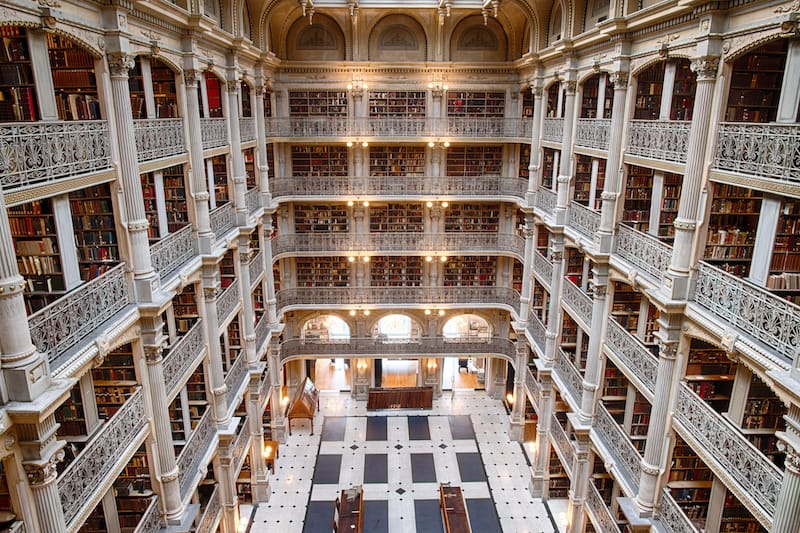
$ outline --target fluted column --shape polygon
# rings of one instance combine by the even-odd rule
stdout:
[[[269,501],[269,476],[264,454],[263,407],[262,398],[259,396],[258,391],[251,388],[251,392],[246,405],[249,427],[245,428],[252,434],[250,453],[251,476],[253,476],[255,481],[254,485],[253,498],[255,502],[261,503]],[[259,383],[256,379],[256,389]]]
[[[608,299],[607,295],[608,273],[608,265],[603,263],[597,263],[593,270],[594,290],[592,306],[591,327],[586,358],[586,366],[582,383],[582,393],[580,409],[578,413],[579,420],[583,423],[590,423],[594,414],[598,389],[601,381],[602,358],[602,342],[605,337],[605,333],[608,314]]]
[[[557,181],[558,181],[555,214],[556,224],[563,225],[566,221],[566,210],[569,204],[569,200],[570,182],[572,178],[572,142],[577,82],[573,80],[566,80],[564,84],[565,95],[563,133]]]
[[[286,442],[286,421],[285,414],[286,406],[282,401],[282,366],[280,360],[280,345],[275,337],[270,340],[267,356],[267,363],[270,368],[270,378],[272,383],[270,407],[271,409],[271,428],[273,439],[283,443]]]
[[[267,316],[270,324],[274,324],[278,322],[277,313],[277,303],[275,289],[275,284],[273,266],[273,257],[271,245],[271,236],[274,229],[272,226],[272,216],[265,216],[263,219],[264,235],[262,247],[265,272],[265,277],[267,300]]]
[[[268,177],[269,173],[269,163],[266,142],[266,134],[264,98],[268,91],[268,87],[261,73],[260,67],[258,67],[256,78],[255,91],[255,102],[254,113],[256,128],[256,162],[259,180],[258,183],[261,195],[261,204],[265,206],[269,205],[271,201],[271,197]]]
[[[550,258],[553,264],[548,312],[548,321],[546,333],[546,341],[544,357],[546,366],[551,369],[556,356],[556,346],[560,330],[561,314],[561,300],[563,280],[564,262],[563,256],[564,246],[564,237],[562,233],[553,233],[551,236],[551,247]]]
[[[214,417],[218,427],[227,427],[229,421],[228,408],[225,397],[227,389],[224,379],[224,373],[222,363],[222,356],[219,343],[219,321],[217,313],[217,292],[219,284],[214,277],[217,272],[204,272],[203,281],[203,291],[204,299],[206,344],[208,349],[209,374],[208,379],[213,398]],[[215,264],[213,269],[217,268]]]
[[[133,271],[137,302],[153,302],[153,294],[158,288],[158,277],[153,269],[150,256],[148,230],[149,225],[144,208],[144,202],[138,164],[130,96],[128,71],[135,65],[133,56],[123,52],[115,52],[108,55],[115,124],[115,133],[118,141],[119,161],[119,173],[124,194],[123,196],[126,216],[129,242],[129,264]]]
[[[661,289],[669,298],[684,299],[688,297],[690,269],[693,252],[695,232],[697,223],[700,196],[703,185],[703,174],[712,110],[712,102],[719,62],[718,57],[703,57],[692,60],[691,69],[696,73],[697,81],[691,126],[687,149],[685,170],[682,183],[677,217],[674,222],[675,232],[671,262]]]
[[[166,381],[163,370],[163,351],[162,346],[144,345],[150,395],[153,413],[153,424],[159,464],[161,475],[159,480],[161,485],[160,497],[166,516],[167,522],[173,524],[180,524],[186,511],[182,503],[178,478],[179,473],[176,460],[167,400]]]
[[[528,349],[526,340],[524,338],[524,331],[519,331],[518,338],[515,343],[516,352],[515,355],[515,370],[513,400],[512,410],[510,419],[509,438],[514,441],[522,442],[524,438],[526,392],[524,387],[527,368],[527,361]]]
[[[242,300],[243,337],[245,342],[245,348],[246,360],[249,366],[253,366],[258,362],[255,329],[255,314],[251,289],[251,283],[249,267],[250,251],[250,239],[248,234],[239,235],[239,268],[238,275],[240,286],[240,292]]]
[[[232,73],[226,85],[227,91],[229,116],[227,118],[230,134],[231,164],[232,180],[234,184],[234,200],[236,212],[236,221],[239,226],[247,225],[248,213],[245,198],[245,194],[247,190],[243,156],[241,144],[241,138],[239,120],[239,96],[241,83],[236,77],[236,69],[230,69]]]
[[[540,168],[541,142],[543,117],[544,113],[543,106],[543,96],[544,90],[541,79],[537,79],[531,81],[531,89],[534,99],[534,107],[532,121],[532,129],[531,152],[529,167],[529,178],[527,192],[528,197],[527,200],[528,205],[534,205],[534,200],[531,196],[537,188],[540,180],[539,172]]]
[[[776,505],[771,533],[794,533],[800,530],[800,407],[796,405],[791,405],[785,419],[787,424],[786,431],[776,433],[779,439],[778,445],[786,454],[783,480]]]
[[[38,530],[31,525],[33,530],[45,533],[61,533],[67,531],[59,493],[56,481],[58,473],[55,465],[64,458],[64,452],[60,449],[43,462],[39,463],[22,462],[27,477],[33,500],[33,505],[38,516]]]
[[[201,254],[209,254],[214,246],[215,238],[210,226],[210,219],[209,196],[202,142],[198,88],[203,73],[197,70],[184,70],[183,74],[187,107],[187,135],[191,166],[190,175],[191,194],[194,201],[195,214]]]
[[[531,492],[532,496],[540,498],[547,496],[549,473],[549,461],[551,450],[549,436],[554,406],[555,394],[550,370],[540,367],[539,374],[541,389],[535,447],[532,469]]]
[[[527,323],[529,314],[531,293],[531,281],[533,270],[533,253],[535,241],[535,218],[526,215],[524,230],[525,242],[522,283],[520,299],[520,310],[519,317],[521,322]]]
[[[628,71],[617,71],[610,74],[609,78],[614,87],[612,106],[612,117],[608,149],[608,156],[604,180],[604,189],[601,195],[602,201],[600,223],[598,230],[598,235],[601,252],[609,253],[611,249],[611,239],[615,225],[617,196],[620,194],[622,173],[620,167],[626,103],[629,75]]]
[[[240,521],[238,499],[236,488],[236,474],[233,463],[233,443],[237,437],[235,432],[219,433],[219,452],[215,472],[217,476],[222,512],[220,527],[222,533],[238,533],[238,526]],[[247,432],[247,427],[241,429]]]
[[[585,500],[593,465],[589,461],[589,452],[591,444],[588,431],[575,432],[577,438],[573,443],[577,448],[573,450],[572,469],[573,474],[570,489],[568,495],[567,522],[566,533],[581,533],[585,531]]]

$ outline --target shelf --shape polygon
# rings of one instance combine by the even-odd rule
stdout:
[[[660,114],[665,67],[665,62],[658,62],[638,75],[634,114],[634,119],[657,120]]]
[[[725,114],[725,120],[729,122],[744,122],[763,123],[772,122],[776,119],[788,49],[786,40],[777,40],[761,46],[755,50],[737,59],[733,64]]]
[[[461,233],[470,232],[480,232],[495,233],[498,231],[499,223],[500,204],[492,203],[452,203],[445,209],[444,216],[444,230],[446,233],[455,232]]]
[[[369,117],[403,117],[424,118],[426,115],[426,93],[422,91],[369,91]]]
[[[319,257],[303,258],[295,258],[297,287],[345,287],[349,286],[351,266],[345,257]]]
[[[374,233],[385,232],[392,232],[415,233],[424,231],[424,211],[423,204],[419,203],[404,204],[396,203],[390,203],[384,206],[371,204],[369,210],[369,231]]]
[[[496,272],[495,259],[492,257],[476,256],[463,256],[459,257],[451,257],[444,265],[444,286],[496,286]]]
[[[102,119],[94,69],[94,58],[86,51],[80,48],[68,38],[54,33],[47,33],[47,43],[51,73],[53,81],[57,111],[60,120],[97,120]]]
[[[421,146],[370,146],[369,150],[370,164],[369,175],[374,176],[424,176],[425,172],[425,149]]]
[[[213,181],[214,188],[213,192],[217,207],[225,204],[230,201],[230,193],[228,181],[227,163],[225,155],[219,155],[211,158]]]
[[[348,99],[346,91],[322,91],[318,90],[314,91],[289,90],[289,108],[290,116],[295,117],[314,116],[343,117],[348,115]]]
[[[505,110],[505,93],[498,91],[447,91],[447,116],[452,117],[503,117]]]
[[[102,184],[69,193],[70,205],[77,249],[81,280],[88,281],[100,276],[119,262],[120,256],[116,231],[113,201],[109,184]]]
[[[188,215],[188,210],[184,171],[183,165],[178,165],[162,170],[163,178],[168,232],[172,233],[177,231],[190,223]]]
[[[503,166],[503,146],[452,146],[447,149],[446,164],[446,175],[451,176],[467,177],[474,176],[501,175]]]
[[[304,176],[348,176],[348,155],[346,146],[302,146],[292,145],[291,150],[292,175],[297,177]]]
[[[713,193],[706,245],[704,251],[704,259],[723,263],[722,268],[732,274],[743,277],[748,275],[761,205],[761,192],[729,185],[723,185],[714,183]],[[730,265],[729,262],[739,262],[739,265]]]
[[[31,58],[27,43],[26,30],[20,27],[7,26],[2,29],[2,46],[0,46],[0,121],[4,122],[21,121],[33,121],[39,119],[38,105],[32,68]]]
[[[294,230],[296,234],[322,232],[349,232],[349,222],[348,211],[346,205],[310,205],[298,204],[294,206]]]

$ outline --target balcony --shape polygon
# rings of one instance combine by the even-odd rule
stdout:
[[[776,510],[776,505],[784,476],[783,472],[772,463],[735,427],[724,417],[715,411],[683,382],[679,386],[673,421],[677,432],[727,486],[732,487],[732,492],[748,496],[740,500],[764,526],[769,529]]]
[[[615,362],[631,380],[636,387],[649,401],[653,400],[658,367],[658,360],[640,340],[632,335],[619,324],[613,317],[608,317],[605,345]]]
[[[218,322],[220,325],[224,324],[232,313],[238,306],[240,302],[240,287],[239,281],[237,278],[219,295],[216,301],[216,306]]]
[[[557,144],[561,144],[563,139],[564,119],[562,118],[545,118],[543,122],[542,133],[542,140]]]
[[[245,204],[248,214],[253,214],[261,207],[260,202],[260,192],[257,187],[249,190],[245,194]]]
[[[221,147],[228,145],[228,132],[226,118],[200,118],[200,124],[203,150],[206,150]]]
[[[581,236],[586,238],[592,243],[600,225],[600,212],[591,209],[579,203],[572,201],[569,206],[567,216],[567,227],[576,232]]]
[[[533,339],[536,346],[539,350],[539,354],[544,354],[546,343],[546,328],[540,319],[532,311],[529,312],[528,325],[528,331]]]
[[[619,533],[619,526],[605,503],[601,497],[594,483],[590,482],[588,484],[586,501],[590,518],[597,532],[602,533]]]
[[[790,182],[796,185],[800,184],[800,124],[767,124],[721,123],[718,132],[716,156],[714,162],[713,170],[743,175],[769,181]]]
[[[243,421],[240,424],[241,428],[232,444],[232,457],[233,471],[238,473],[242,466],[247,455],[251,436],[248,417],[244,417]]]
[[[568,476],[572,479],[572,461],[573,449],[569,438],[557,416],[553,413],[551,421],[551,430],[550,434],[553,439],[554,444],[564,469]]]
[[[663,274],[668,270],[672,257],[672,247],[653,236],[638,231],[624,224],[619,224],[614,239],[614,254],[623,259],[646,274],[655,285],[660,285]]]
[[[194,235],[194,229],[192,225],[187,225],[176,232],[169,234],[150,246],[151,263],[153,267],[159,274],[163,280],[182,266],[198,254],[197,241]]]
[[[135,452],[139,444],[144,440],[148,421],[142,390],[138,389],[124,404],[101,428],[97,434],[58,478],[57,485],[63,513],[68,529],[76,522],[83,521],[96,503],[93,498],[95,492],[107,479],[116,477]]]
[[[205,471],[205,465],[201,464],[216,436],[216,427],[212,413],[213,408],[208,407],[183,448],[177,460],[178,478],[182,499],[193,491],[195,481],[200,474],[201,466]]]
[[[161,531],[160,512],[158,502],[158,496],[153,496],[151,502],[145,511],[138,525],[134,531],[134,533],[157,533]]]
[[[445,120],[446,132],[438,134],[450,138],[492,138],[519,139],[525,141],[531,141],[531,120],[524,118],[501,118],[449,117]]]
[[[557,196],[556,192],[546,188],[540,188],[536,191],[535,202],[535,207],[543,211],[545,215],[549,215],[554,211],[556,204]]]
[[[578,118],[575,133],[574,144],[576,147],[607,151],[609,142],[611,127],[611,119],[587,118]]]
[[[279,200],[301,199],[307,197],[359,197],[378,196],[383,197],[438,196],[445,195],[450,198],[463,196],[467,197],[520,199],[524,198],[528,185],[527,180],[515,177],[483,176],[462,177],[458,176],[435,177],[431,176],[406,176],[400,177],[372,176],[362,177],[340,176],[315,176],[304,179],[299,177],[274,179],[270,182],[272,196]]]
[[[194,326],[169,349],[163,360],[163,371],[168,398],[173,398],[180,387],[199,364],[205,348],[205,344],[202,321],[198,321]]]
[[[611,470],[618,470],[619,474],[618,478],[627,481],[628,487],[635,489],[628,492],[637,492],[641,475],[641,464],[642,458],[632,443],[630,438],[616,422],[602,403],[598,403],[592,430],[597,436],[600,442],[615,459]]]
[[[293,117],[289,118],[266,118],[266,136],[273,138],[289,138],[348,137],[356,135],[351,120],[347,117]]]
[[[696,304],[712,313],[716,317],[725,323],[735,327],[754,344],[766,352],[773,353],[771,357],[782,366],[791,366],[800,351],[800,338],[797,333],[800,329],[800,307],[757,286],[701,261],[697,269],[697,276],[693,299]]]
[[[363,288],[341,287],[314,287],[285,289],[277,292],[277,306],[280,312],[285,312],[295,307],[307,306],[318,309],[335,308],[346,306],[357,308],[365,306],[375,306],[404,308],[417,305],[467,305],[477,308],[504,308],[516,314],[519,307],[519,293],[514,289],[491,286],[469,286],[439,287],[422,286],[418,287],[367,287]]]
[[[158,119],[137,119],[133,121],[134,125],[135,143],[137,151],[137,157],[140,164],[145,162],[182,154],[186,152],[186,143],[184,133],[184,121],[180,118],[160,118]]]
[[[539,281],[549,290],[553,273],[553,263],[537,250],[534,250],[534,273]]]
[[[217,528],[222,509],[220,499],[220,490],[218,484],[214,489],[206,505],[197,527],[195,533],[212,533],[217,530]]]
[[[26,188],[65,179],[72,179],[82,175],[105,171],[113,172],[108,126],[106,121],[60,121],[56,122],[10,123],[0,124],[0,188],[6,193],[16,189]]]
[[[250,261],[248,264],[248,269],[250,280],[251,288],[258,283],[261,277],[264,272],[264,256],[263,251],[259,251]]]
[[[657,519],[663,528],[667,533],[696,533],[698,531],[680,507],[675,501],[667,487],[662,490],[662,497],[660,503],[660,509],[658,513]]]
[[[125,264],[120,264],[97,278],[86,283],[49,305],[28,317],[28,322],[32,340],[39,351],[47,357],[53,369],[58,369],[57,360],[63,353],[77,344],[117,313],[126,308],[130,302],[129,288],[125,276]]]
[[[561,383],[560,389],[563,396],[567,397],[573,401],[571,403],[574,408],[580,406],[582,395],[582,387],[583,377],[564,351],[560,348],[557,348],[557,355],[555,363],[556,376]]]
[[[240,138],[240,142],[244,143],[256,140],[256,128],[255,119],[252,117],[243,117],[239,118]]]
[[[576,285],[566,276],[562,285],[562,299],[573,317],[582,322],[581,327],[588,331],[591,329],[593,302],[592,298]]]
[[[384,233],[354,234],[343,232],[339,233],[316,233],[280,235],[272,240],[273,258],[278,260],[282,255],[335,254],[345,252],[373,252],[379,254],[403,254],[444,252],[450,254],[475,254],[486,253],[511,255],[522,261],[524,256],[524,239],[518,235],[483,232],[430,234],[426,233]]]
[[[532,399],[532,403],[536,406],[538,406],[541,394],[541,385],[529,366],[526,370],[525,380],[525,384],[527,388],[528,392]]]
[[[255,327],[256,343],[256,353],[260,355],[263,346],[269,335],[270,330],[268,322],[269,322],[266,314],[264,314],[258,322]]]
[[[626,154],[653,160],[657,160],[680,164],[685,164],[691,125],[691,121],[645,120],[631,120],[628,125],[628,144]]]
[[[211,211],[210,216],[210,226],[212,231],[217,239],[222,239],[234,226],[234,221],[235,213],[233,205],[230,202]]]
[[[242,387],[249,375],[245,353],[242,349],[238,355],[236,360],[231,366],[226,375],[224,381],[227,388],[226,397],[226,403],[230,412],[239,404],[242,391]]]
[[[281,362],[291,359],[302,357],[336,358],[349,357],[419,356],[423,355],[442,356],[491,355],[503,357],[513,362],[515,355],[515,343],[509,339],[496,337],[471,341],[465,339],[436,337],[407,338],[407,342],[383,342],[374,338],[351,338],[346,341],[330,343],[313,343],[298,339],[290,339],[281,344]]]

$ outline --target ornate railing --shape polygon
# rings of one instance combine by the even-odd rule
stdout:
[[[202,141],[202,146],[204,150],[220,147],[228,144],[228,134],[226,118],[201,118],[200,121]]]
[[[545,118],[543,122],[542,133],[542,140],[552,142],[561,143],[563,139],[564,119],[562,118]]]
[[[254,118],[250,117],[239,117],[240,141],[243,143],[255,140],[256,138],[256,127]]]
[[[226,403],[229,409],[235,407],[234,402],[238,405],[237,396],[241,389],[244,379],[249,375],[244,350],[241,350],[238,355],[236,361],[233,363],[228,371],[224,381],[227,388],[226,397]]]
[[[675,501],[667,487],[662,490],[662,497],[660,503],[660,510],[658,514],[658,520],[667,533],[696,533],[698,531],[680,507]]]
[[[261,348],[266,340],[269,334],[269,327],[267,315],[265,312],[257,323],[255,327],[256,343],[256,351],[258,352]]]
[[[259,383],[259,397],[261,402],[265,401],[270,391],[271,386],[270,373],[268,364],[267,367],[262,375],[261,381]]]
[[[293,357],[314,356],[325,358],[335,356],[382,356],[432,354],[443,355],[489,355],[504,356],[510,360],[515,358],[515,343],[507,338],[492,337],[475,341],[466,339],[448,339],[441,337],[423,337],[410,339],[406,342],[385,342],[372,338],[353,337],[344,342],[322,343],[305,342],[301,339],[290,339],[282,343],[280,354],[281,362]]]
[[[445,125],[446,131],[442,134],[448,137],[457,137],[522,138],[528,140],[531,136],[531,121],[526,118],[479,117],[448,117],[445,121],[439,123]]]
[[[267,126],[266,136],[271,137],[341,137],[354,135],[351,118],[346,117],[293,117],[289,118],[266,118]]]
[[[138,119],[133,121],[138,162],[141,163],[184,153],[186,149],[183,118],[159,118],[157,119]]]
[[[614,253],[640,269],[660,283],[663,273],[667,271],[672,258],[672,247],[653,236],[638,231],[624,224],[618,224],[614,243]]]
[[[283,289],[277,293],[277,307],[281,310],[290,306],[310,305],[319,308],[323,306],[408,305],[423,304],[438,305],[467,303],[479,307],[492,307],[503,306],[518,310],[519,302],[519,293],[513,289],[501,287],[477,286],[461,287],[375,287],[359,288],[339,287]]]
[[[334,253],[345,251],[391,253],[434,252],[462,253],[467,254],[483,251],[487,252],[512,254],[522,261],[524,254],[524,239],[517,235],[485,232],[447,233],[435,234],[410,232],[357,234],[343,233],[315,233],[279,235],[272,240],[273,259],[287,253],[327,252]]]
[[[646,388],[651,397],[654,393],[658,364],[657,359],[644,344],[621,326],[613,317],[608,317],[605,344],[614,353],[624,366],[632,372]]]
[[[241,467],[248,450],[248,445],[251,435],[249,424],[249,420],[247,416],[245,416],[241,424],[241,428],[232,445],[232,459],[235,472],[238,472]]]
[[[371,137],[480,137],[530,139],[531,133],[531,121],[527,118],[476,117],[421,118],[411,117],[371,117],[367,118],[333,117],[291,117],[267,119],[267,135],[271,137],[349,137],[356,136]]]
[[[563,424],[554,413],[551,422],[551,434],[558,450],[561,452],[563,469],[564,468],[570,478],[572,475],[572,459],[573,449],[569,438],[561,424]]]
[[[577,146],[602,150],[607,150],[609,142],[611,127],[611,119],[585,118],[579,118],[576,127],[574,140],[574,144]]]
[[[765,345],[771,351],[781,355],[791,364],[800,352],[800,306],[792,303],[746,281],[705,263],[700,262],[697,269],[697,278],[694,293],[694,301],[727,323],[734,326],[744,333]]]
[[[64,518],[67,524],[71,524],[83,506],[90,502],[92,494],[107,476],[117,474],[112,470],[123,467],[117,464],[129,448],[121,443],[130,444],[136,440],[137,435],[144,430],[148,422],[142,390],[138,389],[102,428],[70,465],[66,468],[58,478],[57,483]]]
[[[224,323],[227,318],[240,302],[240,288],[239,280],[236,279],[219,295],[216,302],[217,316],[220,324]]]
[[[528,326],[529,331],[536,344],[539,348],[541,353],[544,353],[546,344],[546,328],[540,319],[532,311],[529,313]]]
[[[235,210],[233,204],[230,202],[222,206],[218,207],[212,211],[209,216],[210,220],[210,227],[212,231],[217,238],[222,238],[234,225]]]
[[[99,277],[86,283],[49,305],[28,317],[28,322],[32,339],[41,354],[45,354],[52,364],[59,355],[76,344],[116,313],[128,305],[130,296],[125,276],[125,264],[120,264]]]
[[[160,515],[157,496],[153,496],[150,503],[147,508],[133,533],[156,533],[161,530]]]
[[[780,180],[795,182],[800,182],[800,124],[767,124],[721,123],[719,127],[716,157],[714,164],[715,169]]]
[[[567,277],[563,280],[562,289],[562,297],[564,302],[579,316],[576,317],[583,321],[585,325],[591,326],[593,303],[592,298],[585,293],[578,287]]]
[[[541,385],[534,374],[531,368],[529,366],[526,370],[525,383],[528,390],[534,401],[534,403],[538,404],[540,398],[541,392]]]
[[[357,119],[353,122],[353,132],[359,135],[386,137],[407,137],[428,136],[435,135],[438,125],[440,119],[421,118],[409,117],[371,117],[369,120]]]
[[[191,327],[191,329],[172,346],[164,357],[163,367],[167,395],[171,398],[180,382],[181,377],[187,373],[187,371],[197,364],[199,356],[203,353],[205,346],[202,321],[200,320]]]
[[[263,251],[259,251],[250,261],[248,264],[248,268],[250,279],[251,285],[255,284],[258,279],[264,271],[264,262]]]
[[[572,397],[574,405],[580,405],[582,394],[582,383],[583,379],[579,371],[569,359],[567,355],[561,348],[557,348],[558,355],[556,358],[555,365],[558,375],[564,383],[566,390],[561,392],[568,394]]]
[[[189,260],[197,255],[197,242],[195,238],[193,226],[187,225],[176,232],[169,234],[150,246],[151,263],[162,279],[166,277],[179,268]]]
[[[537,250],[534,250],[534,271],[540,275],[541,279],[545,286],[545,287],[549,289],[553,273],[553,263]]]
[[[715,475],[723,479],[729,478],[739,485],[752,501],[743,501],[755,514],[771,520],[774,515],[783,477],[783,473],[743,436],[740,430],[734,426],[712,408],[684,383],[679,386],[674,416],[677,430],[688,443],[694,443],[693,449],[705,451],[703,460],[710,465]]]
[[[249,190],[245,194],[245,206],[249,214],[253,214],[259,209],[260,205],[260,192],[258,188],[254,188]]]
[[[628,124],[628,141],[627,154],[653,159],[685,164],[688,146],[691,121],[647,120],[631,120]]]
[[[202,516],[196,530],[196,533],[213,533],[215,530],[216,521],[221,511],[221,506],[219,493],[220,491],[218,484],[214,489],[207,503]]]
[[[15,189],[99,171],[112,169],[108,126],[106,121],[66,121],[62,122],[10,123],[0,124],[0,188],[6,192]]]
[[[185,497],[192,488],[192,484],[200,466],[200,462],[207,452],[211,442],[216,437],[216,427],[211,408],[207,408],[200,421],[190,436],[186,444],[183,448],[177,460],[178,474],[181,495]]]
[[[619,527],[610,511],[600,495],[594,483],[590,482],[588,484],[586,501],[588,506],[589,511],[594,519],[593,522],[598,533],[619,533]]]
[[[551,213],[555,209],[557,196],[555,192],[549,189],[541,187],[536,192],[535,207],[542,209],[547,214]]]
[[[574,201],[570,203],[567,215],[567,226],[576,231],[587,238],[592,241],[600,225],[600,213]]]
[[[616,463],[622,467],[630,482],[638,490],[641,471],[641,457],[628,436],[616,422],[602,403],[598,403],[593,427],[606,447],[616,458]]]
[[[444,177],[416,176],[389,177],[385,176],[321,176],[305,177],[298,176],[289,178],[279,178],[270,181],[271,193],[275,198],[317,196],[335,196],[350,195],[362,197],[367,196],[379,196],[426,195],[435,196],[446,195],[450,197],[462,196],[479,197],[491,197],[506,196],[516,198],[524,198],[528,185],[527,180],[515,177],[481,176],[448,176]]]

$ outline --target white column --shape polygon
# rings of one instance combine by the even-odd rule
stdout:
[[[521,322],[527,322],[529,314],[531,293],[531,276],[530,274],[533,270],[533,252],[535,241],[535,219],[531,216],[527,216],[524,227],[525,243],[522,283],[520,302],[520,312],[519,317]]]
[[[527,369],[527,358],[528,350],[527,343],[521,335],[525,332],[521,331],[515,343],[516,352],[515,355],[515,370],[513,400],[512,410],[510,419],[509,438],[514,441],[522,442],[524,437],[526,393],[524,386]]]
[[[608,277],[608,264],[598,262],[595,266],[593,273],[594,283],[594,293],[592,305],[591,330],[586,358],[586,366],[582,383],[582,390],[581,405],[578,414],[578,419],[585,424],[589,424],[593,417],[597,399],[597,390],[599,389],[602,377],[602,348],[608,316],[608,299],[607,295]]]
[[[534,99],[534,107],[531,125],[532,134],[529,170],[528,187],[526,196],[531,195],[537,189],[540,182],[540,170],[542,126],[544,105],[543,97],[544,89],[540,79],[535,79],[530,81],[531,85],[531,89]],[[530,206],[534,204],[533,198],[529,196],[527,201]]]
[[[265,109],[263,100],[266,93],[266,87],[262,76],[259,73],[256,77],[254,114],[256,127],[256,162],[259,181],[258,183],[262,199],[262,206],[270,205],[271,199],[268,175],[269,175],[269,163],[266,142]]]
[[[244,166],[244,161],[241,144],[241,137],[239,123],[239,95],[241,83],[236,77],[236,70],[232,67],[229,74],[230,78],[227,82],[228,110],[228,115],[227,119],[230,133],[231,167],[232,180],[234,184],[234,201],[236,213],[236,221],[239,226],[247,225],[248,211],[245,200],[246,186],[246,178]]]
[[[784,476],[775,510],[772,533],[794,533],[800,530],[800,408],[796,405],[791,405],[785,418],[787,422],[786,430],[777,434],[779,438],[779,447],[786,452]]]
[[[215,280],[217,265],[212,265],[206,268],[211,271],[203,273],[203,287],[205,319],[206,344],[208,348],[209,373],[208,380],[211,390],[215,421],[220,428],[227,428],[230,419],[225,397],[227,389],[224,379],[224,373],[222,363],[222,356],[219,343],[219,321],[217,313],[217,291],[220,283]],[[244,289],[240,286],[240,291]]]
[[[239,259],[239,269],[237,274],[239,279],[242,302],[242,323],[243,338],[245,342],[245,350],[246,360],[251,369],[258,363],[258,355],[256,351],[255,320],[255,314],[251,289],[251,282],[249,269],[250,251],[250,239],[249,234],[240,234],[238,251]],[[258,231],[257,226],[255,231]]]
[[[198,93],[198,86],[203,74],[197,70],[183,70],[187,107],[187,136],[191,167],[189,171],[190,177],[191,194],[194,200],[197,228],[200,245],[200,253],[205,254],[210,253],[214,246],[215,237],[210,227],[209,208],[209,191],[207,183],[206,168],[203,154]]]
[[[600,225],[598,231],[600,252],[611,253],[611,239],[615,225],[617,197],[620,193],[622,173],[620,165],[625,117],[626,97],[629,75],[628,71],[618,71],[611,74],[610,78],[614,88],[611,129],[609,137],[608,156],[604,181],[604,190],[601,195],[602,203]]]

